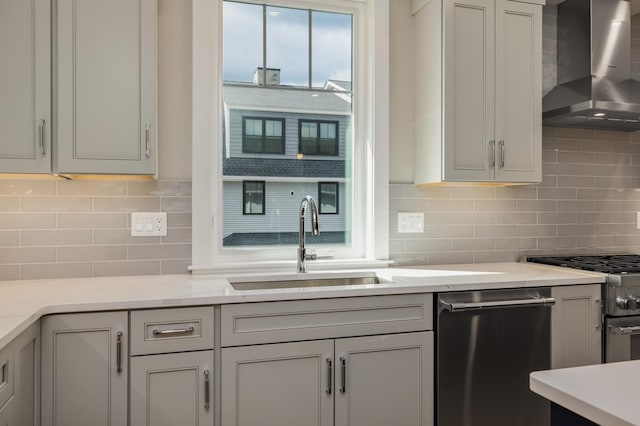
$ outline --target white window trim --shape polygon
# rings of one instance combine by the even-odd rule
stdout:
[[[222,76],[222,0],[193,0],[192,7],[193,43],[192,120],[193,159],[192,222],[192,273],[230,273],[247,272],[247,267],[268,271],[295,271],[296,260],[295,249],[291,250],[290,260],[274,259],[268,254],[243,260],[241,256],[222,254],[219,249],[221,242],[218,236],[223,223],[218,223],[216,205],[222,198],[222,183],[217,174],[222,163],[220,145],[216,141],[221,137],[222,115],[222,79],[211,76]],[[365,121],[354,125],[365,129],[367,163],[373,166],[362,172],[366,188],[354,188],[355,192],[368,196],[364,211],[354,213],[366,223],[362,228],[365,244],[360,258],[321,260],[308,263],[309,270],[388,266],[389,215],[388,211],[389,81],[389,0],[298,0],[297,4],[303,2],[313,9],[320,9],[340,3],[363,8],[364,24],[354,35],[354,39],[365,38],[365,48],[359,53],[367,59],[353,61],[366,64],[357,71],[355,92],[363,93],[363,106],[356,119]],[[286,0],[270,0],[270,3],[287,5]]]

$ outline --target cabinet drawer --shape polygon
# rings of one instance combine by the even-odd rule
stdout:
[[[213,349],[214,341],[214,329],[213,306],[197,307],[135,311],[131,311],[131,355],[138,355],[159,353],[178,352],[196,350]]]
[[[11,343],[0,350],[0,408],[4,406],[13,395],[14,391],[14,369],[13,365],[14,361],[13,354],[13,344]]]
[[[432,329],[432,294],[411,294],[404,295],[380,296],[255,303],[223,305],[221,309],[221,338],[222,346],[230,346],[355,336],[428,330]]]

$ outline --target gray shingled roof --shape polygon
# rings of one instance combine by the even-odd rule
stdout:
[[[309,177],[332,178],[345,178],[345,160],[310,160],[260,158],[249,158],[233,157],[231,158],[225,158],[223,162],[223,175],[228,176],[255,176],[278,177]]]
[[[252,246],[275,245],[298,245],[298,232],[279,232],[267,233],[234,233],[224,238],[223,243],[223,247],[236,246]],[[306,237],[307,245],[322,244],[341,244],[345,243],[345,231],[336,231],[322,232],[318,235],[313,237],[309,232],[305,233]]]
[[[224,104],[231,108],[258,109],[275,109],[283,111],[308,111],[344,114],[349,114],[351,110],[351,104],[332,91],[312,90],[286,89],[279,87],[260,87],[253,85],[234,85],[224,85]]]

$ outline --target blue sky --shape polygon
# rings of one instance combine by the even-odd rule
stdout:
[[[301,86],[308,86],[308,47],[309,19],[307,10],[285,8],[267,7],[267,68],[281,68],[281,84]],[[263,7],[259,5],[224,1],[224,80],[251,82],[256,68],[262,66]],[[312,12],[312,56],[313,86],[322,86],[325,80],[332,79],[351,81],[352,20],[350,15],[320,12]]]

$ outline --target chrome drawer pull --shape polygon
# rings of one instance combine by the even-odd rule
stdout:
[[[153,329],[153,332],[152,332],[154,336],[163,335],[189,334],[194,332],[194,326],[190,326],[183,329],[164,329],[166,330]]]
[[[346,360],[344,357],[340,357],[341,367],[341,381],[340,392],[344,394],[346,391]]]
[[[40,150],[41,155],[44,156],[46,155],[45,142],[45,135],[44,133],[46,122],[44,119],[41,119],[38,128],[39,126],[38,133],[38,142]]]
[[[332,368],[332,359],[330,358],[326,358],[326,361],[328,368],[327,380],[328,386],[325,390],[325,391],[327,395],[331,395],[332,391],[332,379],[333,375]]]
[[[491,308],[510,307],[516,307],[539,306],[539,305],[546,306],[550,306],[555,304],[556,300],[552,298],[537,298],[517,300],[498,301],[476,302],[465,303],[461,302],[448,302],[441,300],[442,307],[451,312],[455,312],[473,309]]]
[[[145,154],[147,158],[151,157],[150,136],[151,128],[150,130],[150,125],[149,123],[145,123]]]
[[[610,324],[609,328],[612,333],[626,335],[640,333],[640,326],[611,326]]]
[[[116,351],[117,351],[116,355],[117,373],[121,373],[123,371],[122,364],[122,342],[123,332],[119,331],[116,335]]]
[[[204,407],[208,412],[210,405],[210,387],[209,370],[204,370],[204,382],[205,390],[204,388],[205,398],[205,402]]]

